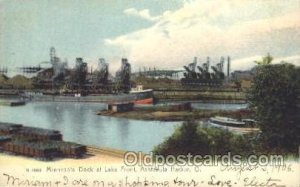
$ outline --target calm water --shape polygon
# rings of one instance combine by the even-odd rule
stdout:
[[[170,122],[148,121],[133,120],[109,117],[101,116],[96,115],[96,111],[104,109],[107,105],[99,103],[79,103],[37,102],[35,103],[28,103],[24,106],[13,107],[5,106],[0,106],[0,121],[5,122],[20,123],[24,125],[58,130],[62,132],[64,140],[77,142],[82,144],[116,148],[118,149],[149,152],[157,145],[161,143],[164,139],[172,134],[180,122]],[[244,106],[236,105],[202,104],[198,103],[197,108],[201,107],[206,108],[220,108],[227,107],[232,109],[236,109]]]
[[[213,103],[215,104],[207,103],[192,103],[192,107],[198,109],[209,109],[216,110],[214,109],[219,110],[237,110],[247,108],[248,105],[246,104],[227,104],[223,103],[225,104]]]
[[[65,141],[73,141],[84,144],[116,148],[120,149],[146,152],[151,150],[168,136],[172,134],[178,123],[171,122],[169,123],[153,121],[153,122],[123,119],[101,116],[96,115],[96,111],[105,108],[106,104],[82,103],[56,103],[46,102],[44,103],[28,103],[24,106],[14,107],[4,106],[0,106],[0,121],[5,122],[21,123],[28,126],[39,127],[58,130],[62,132]]]
[[[193,101],[174,101],[170,102],[166,101],[168,102],[163,102],[159,103],[159,105],[176,104],[187,102],[191,102],[192,103],[192,107],[196,109],[202,109],[219,110],[237,110],[247,108],[248,105],[246,104],[239,104],[221,103],[205,103]]]

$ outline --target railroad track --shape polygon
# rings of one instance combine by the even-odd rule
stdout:
[[[103,154],[119,158],[123,158],[125,153],[127,152],[125,151],[124,151],[108,148],[100,148],[91,146],[87,146],[87,153],[90,154]]]

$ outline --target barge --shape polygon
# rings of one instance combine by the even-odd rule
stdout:
[[[39,128],[31,127],[26,127],[20,124],[4,123],[0,121],[0,151],[7,152],[5,153],[20,155],[42,159],[65,158],[65,157],[72,158],[81,158],[86,154],[87,150],[86,146],[82,145],[76,143],[63,141],[62,135],[59,131]]]
[[[136,104],[153,104],[154,102],[153,90],[152,89],[148,89],[144,90],[140,88],[139,88],[131,90],[129,93],[107,94],[97,94],[81,95],[80,93],[68,94],[46,94],[42,92],[24,92],[21,96],[26,99],[28,99],[34,101],[44,101],[65,102],[100,102],[105,103],[126,102],[132,102]]]

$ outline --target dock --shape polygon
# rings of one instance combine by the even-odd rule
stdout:
[[[110,148],[104,147],[102,147],[88,146],[86,147],[87,149],[87,153],[93,155],[108,155],[112,157],[120,158],[124,158],[124,156],[126,153],[126,151]]]
[[[17,100],[0,100],[0,105],[7,106],[21,106],[26,104],[26,102],[25,101]]]

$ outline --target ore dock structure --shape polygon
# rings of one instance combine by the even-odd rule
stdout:
[[[215,65],[216,66],[211,66],[210,56],[209,58],[208,56],[206,62],[201,65],[203,66],[197,66],[197,57],[195,57],[193,62],[188,65],[189,66],[184,66],[185,72],[184,71],[184,76],[181,80],[182,85],[187,86],[203,86],[201,87],[207,86],[211,87],[222,86],[225,79],[224,67],[225,59],[224,57],[221,57],[220,62]],[[228,57],[227,60],[227,76],[229,79],[230,69],[230,57]]]

